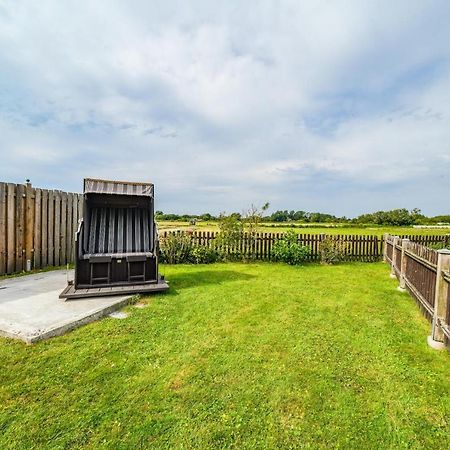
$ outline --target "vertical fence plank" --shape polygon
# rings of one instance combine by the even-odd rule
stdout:
[[[16,231],[15,254],[15,271],[18,272],[22,271],[24,268],[25,237],[25,186],[22,184],[17,185],[15,204],[16,202]]]
[[[49,193],[46,189],[42,191],[41,206],[41,267],[46,267],[48,263],[48,225],[49,221],[48,210],[48,197]]]
[[[72,247],[73,249],[72,242],[72,216],[73,208],[72,210],[73,200],[73,194],[69,193],[67,196],[67,201],[66,236],[66,263],[70,263],[72,259]]]
[[[55,191],[55,195],[54,218],[54,262],[55,266],[59,266],[61,263],[61,195],[60,191]]]
[[[33,189],[31,183],[27,183],[25,189],[25,227],[24,234],[25,256],[23,263],[24,269],[28,270],[33,268],[34,256],[34,237],[35,215],[35,189]]]
[[[42,208],[42,190],[38,188],[35,189],[34,208],[34,260],[33,264],[34,268],[41,268],[42,260],[41,249],[42,251],[42,216],[41,212]]]
[[[6,254],[7,244],[7,210],[6,203],[7,187],[6,183],[0,183],[0,274],[6,273],[6,269],[7,265],[6,262],[7,258]]]
[[[66,245],[67,238],[66,240],[67,234],[67,193],[63,192],[60,192],[61,203],[60,216],[60,265],[63,265],[67,263],[67,255],[66,251],[67,249]]]
[[[7,204],[6,209],[7,207],[7,273],[13,273],[15,269],[15,244],[16,222],[16,206],[15,201],[16,189],[16,185],[8,182],[7,189],[7,199],[6,197]]]
[[[55,266],[55,246],[54,231],[55,219],[54,221],[55,213],[55,191],[48,191],[48,230],[47,234],[48,246],[48,253],[47,251],[48,259],[48,266]]]

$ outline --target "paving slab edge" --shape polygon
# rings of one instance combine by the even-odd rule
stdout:
[[[131,299],[137,295],[130,295],[114,304],[107,307],[99,309],[86,316],[80,318],[73,321],[66,321],[65,323],[46,330],[38,334],[28,334],[3,330],[0,329],[0,336],[8,338],[20,340],[28,344],[32,344],[53,337],[60,336],[66,333],[82,326],[100,319],[114,311],[128,305]]]

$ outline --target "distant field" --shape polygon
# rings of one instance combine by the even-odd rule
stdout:
[[[444,228],[421,229],[412,227],[376,227],[372,226],[366,227],[351,227],[338,224],[335,225],[290,223],[289,224],[283,223],[279,224],[275,223],[263,223],[260,228],[260,232],[284,232],[288,230],[294,230],[299,233],[314,234],[326,233],[331,234],[370,235],[376,235],[381,236],[385,233],[389,233],[395,235],[411,234],[420,235],[441,235],[450,234],[450,227]],[[159,231],[180,230],[205,231],[218,231],[217,223],[213,221],[209,222],[198,222],[195,226],[191,225],[187,222],[167,221],[158,221],[158,227]]]

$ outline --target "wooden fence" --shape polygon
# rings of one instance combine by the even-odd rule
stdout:
[[[0,183],[0,275],[40,268],[63,265],[74,260],[74,238],[78,222],[82,215],[82,194],[34,188],[29,184]],[[363,235],[298,234],[298,242],[311,248],[310,261],[317,261],[320,257],[320,242],[326,238],[346,242],[346,261],[375,261],[380,259],[383,254],[383,239],[377,236]],[[226,251],[231,254],[235,253],[244,259],[274,260],[272,250],[274,242],[283,237],[283,233],[258,233],[254,235],[244,234],[241,240],[234,245],[228,245]],[[193,244],[211,246],[219,233],[215,232],[200,231],[191,233]],[[440,236],[401,236],[421,244],[440,243],[446,237]],[[175,232],[166,231],[161,234],[163,238]],[[386,251],[392,253],[392,246],[385,246]],[[448,235],[446,239],[450,242]]]
[[[380,260],[383,254],[383,239],[375,235],[337,235],[315,234],[298,234],[298,243],[309,247],[311,252],[309,258],[310,261],[318,261],[320,258],[320,242],[326,238],[336,241],[341,241],[346,243],[345,250],[345,260],[350,261],[359,261],[370,262]],[[241,239],[233,245],[228,245],[225,250],[229,255],[238,255],[244,259],[273,260],[273,254],[272,249],[275,242],[283,237],[283,233],[256,233],[252,235],[244,233]],[[203,246],[211,247],[218,236],[218,232],[199,231],[195,231],[190,234],[193,244]],[[419,236],[415,235],[409,237],[411,241],[427,244],[432,243],[441,243],[446,240],[449,240],[449,236]],[[186,233],[182,231],[165,231],[160,234],[163,239],[172,234]]]
[[[382,254],[382,247],[383,239],[377,236],[351,235],[300,234],[298,234],[298,243],[310,247],[309,261],[316,261],[320,259],[320,242],[326,238],[342,241],[347,243],[345,250],[347,261],[364,261],[369,262],[379,260]],[[258,233],[252,234],[244,233],[240,239],[234,244],[225,246],[224,250],[230,255],[236,255],[243,259],[273,260],[273,244],[283,237],[283,233]],[[193,244],[195,245],[211,247],[218,236],[219,232],[197,231],[190,233]],[[181,231],[165,231],[160,235],[163,239],[167,237],[171,234],[184,233]]]
[[[432,323],[431,342],[435,344],[441,342],[448,346],[450,342],[450,250],[433,250],[410,239],[387,235],[385,237],[384,260],[391,265],[391,276],[399,280],[399,290],[407,290],[416,301],[425,315]]]
[[[78,221],[82,214],[82,195],[54,190],[49,190],[34,188],[29,184],[0,183],[0,274],[5,274],[49,266],[58,266],[74,261],[74,237],[77,227]]]

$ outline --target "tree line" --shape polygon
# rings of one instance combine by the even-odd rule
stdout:
[[[404,208],[363,214],[353,218],[341,217],[326,213],[289,210],[279,210],[267,215],[268,203],[261,210],[259,217],[260,222],[267,222],[282,223],[289,222],[326,224],[331,223],[374,225],[402,226],[435,224],[442,223],[450,223],[450,215],[443,215],[428,217],[422,214],[420,210],[416,208],[409,210]],[[223,218],[225,214],[215,215],[208,213],[198,215],[190,214],[168,214],[161,211],[156,211],[155,216],[157,221],[179,221],[195,223],[197,221],[219,221]],[[249,216],[248,212],[243,214],[236,212],[229,215],[239,220]]]

